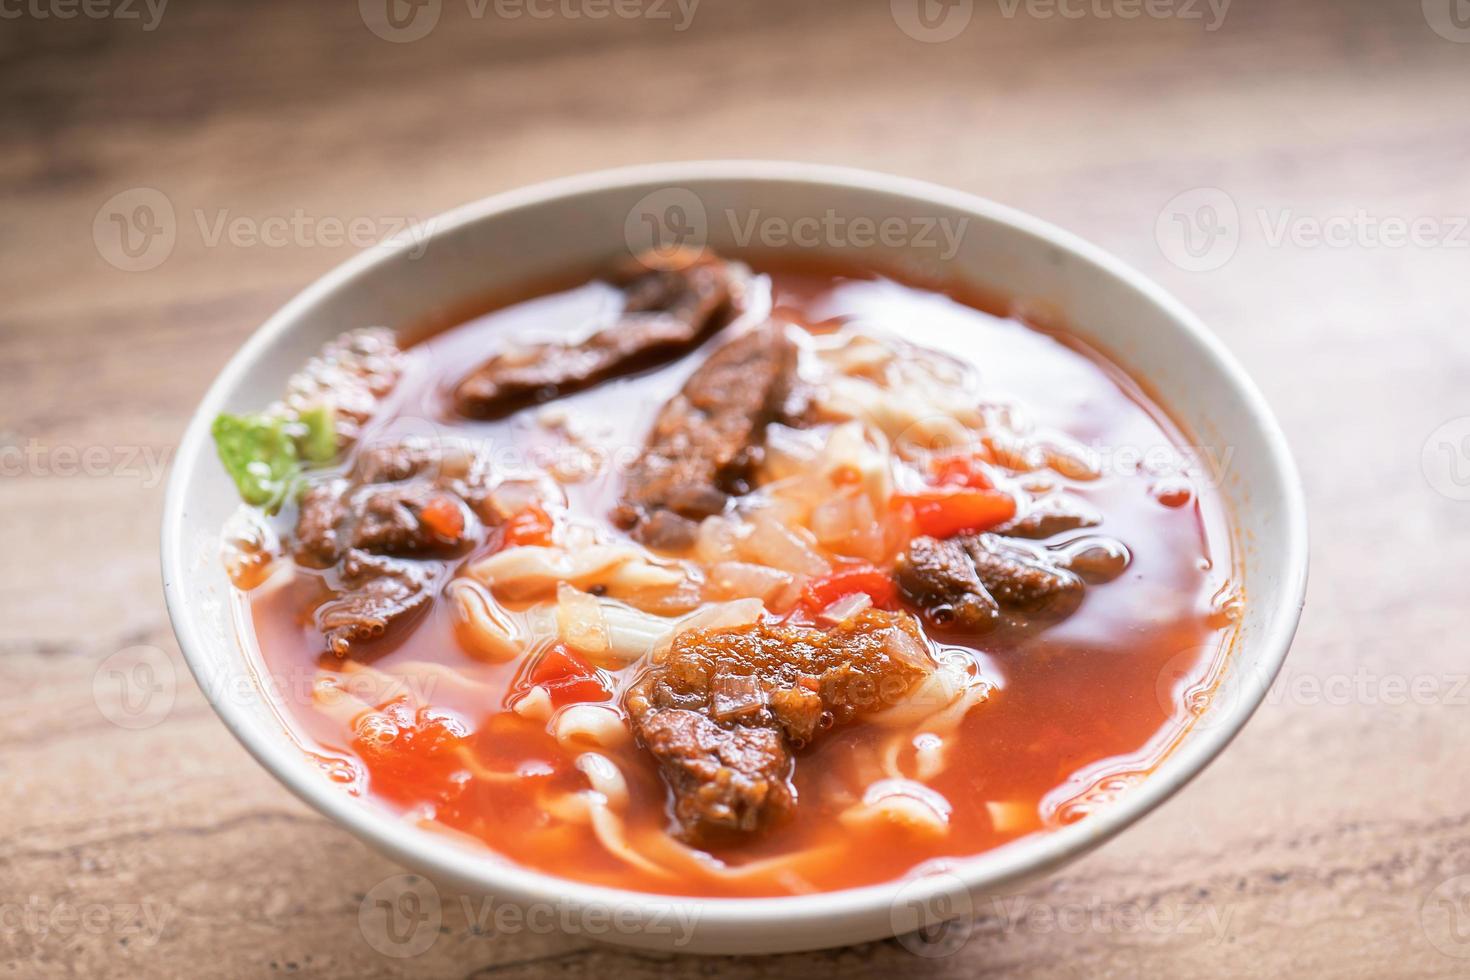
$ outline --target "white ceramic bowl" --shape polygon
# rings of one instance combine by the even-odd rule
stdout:
[[[623,927],[599,934],[613,942],[700,952],[774,952],[825,947],[888,936],[1069,861],[1111,837],[1168,798],[1221,751],[1253,712],[1283,661],[1298,621],[1307,570],[1306,518],[1298,478],[1281,432],[1256,388],[1216,338],[1176,300],[1108,254],[1044,222],[985,200],[929,184],[849,169],[771,162],[705,162],[648,166],[558,180],[463,206],[428,223],[428,241],[375,248],[330,271],[274,315],[231,360],[199,406],[179,449],[168,488],[162,533],[162,565],[169,612],[184,656],[226,724],[255,757],[303,800],[395,860],[448,888],[522,906],[538,903],[619,913]],[[804,252],[837,252],[847,259],[930,272],[946,244],[936,229],[968,219],[948,268],[968,280],[1015,297],[1045,300],[1150,386],[1198,444],[1231,451],[1229,476],[1222,488],[1237,532],[1238,576],[1249,599],[1227,672],[1210,710],[1142,785],[1105,810],[1075,824],[976,856],[948,874],[812,896],[757,899],[673,899],[580,884],[506,864],[405,824],[388,813],[350,797],[306,762],[252,682],[255,674],[231,623],[228,582],[219,559],[220,530],[238,500],[212,449],[208,425],[217,412],[253,410],[277,397],[287,376],[326,340],[350,326],[404,323],[447,303],[597,263],[639,241],[649,220],[667,220],[717,249],[739,245],[753,215],[766,224],[756,235],[773,245],[771,228],[816,229],[829,212],[835,216],[899,219],[911,239],[933,221],[935,247],[857,231],[812,230]],[[692,919],[692,934],[660,927],[674,905]]]

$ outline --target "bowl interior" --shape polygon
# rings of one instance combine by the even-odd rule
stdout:
[[[559,181],[479,202],[426,223],[427,237],[371,250],[333,271],[283,308],[238,352],[207,395],[180,448],[170,483],[164,521],[164,577],[171,615],[188,663],[226,722],[251,752],[300,796],[398,860],[454,886],[522,903],[554,897],[650,912],[671,900],[575,884],[504,864],[411,828],[348,797],[317,773],[291,743],[266,699],[239,683],[254,672],[234,633],[229,584],[219,558],[220,530],[238,502],[208,439],[208,421],[220,411],[250,411],[278,397],[286,378],[327,340],[348,328],[372,324],[400,325],[471,297],[593,266],[644,242],[650,222],[679,223],[689,242],[734,252],[764,246],[931,277],[949,276],[1054,308],[1085,338],[1095,341],[1154,392],[1201,451],[1222,462],[1220,487],[1236,527],[1237,576],[1248,598],[1221,691],[1199,724],[1144,784],[1109,810],[1069,827],[979,856],[956,872],[967,890],[994,889],[1069,859],[1100,842],[1165,799],[1223,748],[1258,703],[1283,659],[1297,619],[1305,582],[1305,524],[1297,479],[1281,435],[1258,393],[1220,344],[1169,296],[1097,249],[1025,215],[942,188],[860,172],[784,164],[718,163],[642,168]],[[691,950],[779,951],[863,940],[891,933],[898,883],[806,898],[692,901],[702,906]],[[654,946],[669,945],[655,934],[609,937]],[[904,235],[881,235],[882,222]]]

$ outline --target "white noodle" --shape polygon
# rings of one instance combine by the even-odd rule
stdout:
[[[582,586],[622,564],[642,557],[638,550],[628,545],[596,545],[571,552],[559,547],[524,545],[507,549],[471,565],[468,574],[491,588],[513,598],[529,598],[549,594],[560,581]]]
[[[517,700],[511,708],[517,715],[535,721],[545,721],[550,718],[553,708],[549,695],[545,687],[536,684],[524,695]]]
[[[596,753],[588,752],[576,757],[575,767],[586,775],[593,790],[601,795],[612,808],[619,810],[625,809],[628,803],[628,787],[619,767],[609,757]]]
[[[863,802],[842,812],[839,818],[844,825],[853,829],[865,829],[884,824],[895,824],[913,833],[934,837],[947,835],[951,806],[944,797],[928,787],[913,781],[904,779],[885,779],[872,784],[865,793]]]
[[[339,677],[323,673],[318,675],[312,687],[311,697],[314,707],[343,729],[352,730],[356,719],[365,713],[374,711],[376,707],[348,693],[342,686]]]
[[[622,820],[604,803],[589,801],[592,827],[599,840],[608,851],[626,862],[646,872],[662,878],[671,878],[675,877],[670,871],[651,861],[629,845],[626,839]]]
[[[986,696],[989,690],[982,685],[971,685],[969,677],[962,669],[943,664],[918,683],[904,698],[888,708],[871,716],[874,723],[898,727],[908,727],[923,721],[956,703],[971,686],[980,687]],[[984,699],[982,695],[978,700],[967,701],[965,709]]]
[[[466,579],[456,579],[447,587],[446,592],[454,602],[456,616],[467,651],[477,658],[491,662],[505,662],[518,657],[524,650],[524,642],[510,618],[486,589],[477,582]]]
[[[407,696],[417,705],[426,705],[432,702],[436,693],[448,689],[465,695],[489,698],[495,690],[491,685],[474,679],[451,666],[431,661],[406,661],[378,670],[348,660],[343,666],[344,671],[356,677],[371,674],[374,683],[386,694],[376,701],[380,704],[402,694]]]
[[[472,774],[477,779],[492,783],[517,783],[524,779],[525,775],[520,771],[502,772],[493,771],[485,767],[468,745],[460,744],[455,751],[463,764]]]
[[[609,749],[617,748],[628,744],[631,740],[631,734],[617,710],[606,705],[592,704],[571,704],[556,714],[551,723],[550,730],[561,746],[570,749],[584,748],[588,745]]]
[[[924,732],[915,736],[912,741],[915,748],[915,780],[927,783],[942,772],[947,762],[947,746],[943,739],[931,732]]]

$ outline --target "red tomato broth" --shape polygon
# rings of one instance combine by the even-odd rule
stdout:
[[[1133,560],[1123,578],[1089,590],[1080,609],[1064,622],[1038,632],[977,638],[947,635],[936,638],[965,651],[994,689],[949,738],[949,766],[929,783],[952,803],[949,835],[937,840],[916,839],[898,826],[849,829],[835,820],[841,807],[822,788],[879,735],[861,723],[836,732],[799,754],[794,779],[801,802],[791,820],[753,839],[711,850],[732,866],[805,851],[809,855],[791,875],[753,879],[655,875],[623,862],[604,848],[589,827],[556,821],[541,804],[545,794],[586,788],[572,751],[508,708],[524,687],[526,663],[485,664],[467,655],[456,639],[453,613],[441,599],[401,634],[375,644],[375,668],[421,660],[453,667],[495,693],[482,698],[450,686],[425,686],[433,705],[463,721],[463,744],[485,772],[522,774],[514,780],[484,779],[441,759],[417,767],[362,751],[351,732],[312,707],[309,681],[319,664],[335,668],[309,610],[329,586],[320,573],[298,568],[288,585],[267,584],[246,595],[249,625],[291,733],[336,777],[378,805],[469,835],[518,864],[572,879],[651,892],[719,896],[770,895],[861,886],[895,878],[931,860],[964,858],[1072,819],[1065,798],[1085,792],[1097,771],[1147,772],[1184,729],[1189,713],[1177,688],[1160,679],[1184,657],[1202,679],[1225,652],[1230,631],[1211,604],[1232,571],[1224,506],[1212,488],[1197,484],[1188,506],[1164,506],[1153,493],[1154,474],[1125,472],[1067,486],[1105,516],[1097,530],[1126,542]],[[808,324],[862,323],[975,364],[989,393],[1015,398],[1039,423],[1099,447],[1182,446],[1180,431],[1119,369],[1077,342],[965,304],[950,296],[875,278],[850,278],[771,270],[774,309],[794,311]],[[405,375],[368,439],[421,432],[426,424],[479,439],[519,461],[537,450],[556,452],[558,441],[532,422],[536,408],[494,423],[447,418],[445,388],[509,337],[521,340],[563,335],[563,325],[585,321],[610,299],[607,287],[594,283],[512,304],[432,335],[410,349]],[[597,421],[598,444],[639,446],[658,406],[674,394],[708,348],[672,364],[563,398],[555,407]],[[604,752],[620,766],[631,792],[625,820],[630,836],[660,833],[669,825],[666,791],[649,757],[630,746]],[[616,466],[592,479],[565,487],[568,510],[603,520],[620,492]],[[544,543],[556,505],[520,516],[476,554],[500,548],[507,533],[523,543]],[[990,491],[984,474],[957,465],[934,473],[935,490]],[[1011,804],[1024,817],[997,828],[986,803]],[[883,591],[855,565],[851,591]],[[840,585],[812,597],[810,613],[842,591]]]

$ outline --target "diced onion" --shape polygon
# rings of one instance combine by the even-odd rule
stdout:
[[[884,650],[891,659],[898,663],[928,672],[935,669],[935,665],[920,641],[905,630],[897,628],[887,630],[884,640]],[[866,593],[860,593],[866,598]]]
[[[674,622],[614,602],[604,601],[602,605],[603,618],[607,625],[609,636],[608,660],[624,664],[631,663],[646,655],[657,645],[669,636],[674,627]]]
[[[718,599],[755,598],[768,601],[780,591],[792,583],[794,576],[782,570],[752,563],[736,561],[721,561],[711,567],[706,587],[708,596]]]
[[[719,675],[712,686],[713,712],[718,721],[725,721],[755,712],[765,706],[765,692],[758,678],[752,675]]]
[[[829,626],[839,625],[872,606],[871,596],[864,592],[855,592],[835,600],[821,611],[816,618],[819,624]],[[892,634],[901,634],[901,630],[893,630]]]
[[[695,546],[696,557],[701,563],[711,566],[723,561],[734,560],[737,556],[736,544],[737,536],[736,524],[721,516],[711,516],[701,522],[698,529]]]
[[[597,598],[565,583],[559,583],[557,590],[557,616],[558,632],[563,642],[576,652],[598,659],[607,653],[611,645],[608,627],[603,615],[603,609]]]
[[[725,629],[749,625],[758,621],[764,612],[764,607],[760,599],[750,598],[708,605],[680,620],[670,632],[654,649],[654,657],[659,656],[667,650],[676,636],[687,631],[701,629]]]
[[[751,521],[751,532],[738,546],[741,554],[746,560],[791,572],[811,576],[820,576],[829,572],[830,566],[798,530],[788,527],[766,511],[756,511]]]

